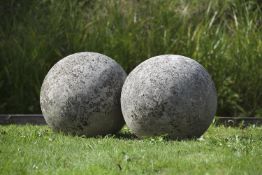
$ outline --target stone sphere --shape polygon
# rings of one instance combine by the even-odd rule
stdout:
[[[174,139],[183,139],[199,137],[205,132],[210,125],[215,115],[217,104],[217,98],[215,86],[209,74],[198,62],[186,57],[178,55],[161,55],[159,56],[153,57],[143,62],[134,69],[128,76],[123,86],[121,96],[121,106],[124,119],[127,125],[136,135],[141,137],[146,136],[165,136]]]
[[[50,69],[43,82],[40,94],[40,103],[42,112],[47,123],[53,130],[75,135],[84,135],[89,136],[104,135],[118,132],[124,124],[124,120],[121,111],[120,101],[121,89],[126,77],[126,74],[122,67],[109,57],[98,53],[86,52],[71,54],[58,62]]]

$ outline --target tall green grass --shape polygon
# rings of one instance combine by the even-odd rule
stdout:
[[[207,69],[214,79],[218,93],[218,108],[217,115],[224,116],[261,116],[262,108],[262,4],[255,0],[244,1],[238,0],[215,0],[211,1],[205,0],[182,1],[176,0],[146,0],[142,1],[136,0],[89,0],[67,1],[37,0],[27,0],[19,2],[5,0],[0,2],[1,27],[0,32],[0,113],[39,113],[39,92],[43,78],[54,63],[68,54],[81,51],[93,51],[102,53],[113,58],[121,64],[128,73],[138,64],[149,57],[161,54],[180,54],[196,59]]]

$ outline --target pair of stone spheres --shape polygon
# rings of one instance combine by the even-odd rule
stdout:
[[[40,94],[40,103],[42,112],[47,123],[53,130],[75,135],[82,135],[91,136],[104,135],[117,132],[124,126],[124,120],[121,112],[120,101],[121,90],[126,76],[125,72],[120,65],[110,58],[102,54],[89,52],[83,52],[70,55],[57,62],[50,70],[43,81]]]
[[[200,137],[209,127],[215,115],[217,104],[217,98],[215,86],[209,74],[198,62],[186,57],[178,55],[162,55],[153,57],[143,62],[134,69],[127,77],[123,86],[121,96],[121,106],[124,119],[127,125],[136,135],[141,137],[146,136],[166,136],[173,139],[183,139]]]
[[[126,74],[119,64],[107,56],[97,53],[87,52],[83,52],[67,56],[54,65],[48,73],[45,78],[41,88],[40,99],[41,109],[48,125],[54,130],[76,135],[84,135],[89,136],[104,135],[118,132],[124,126],[124,120],[133,133],[140,137],[147,136],[159,136],[163,135],[176,139],[182,139],[196,137],[200,137],[207,129],[211,123],[216,112],[217,100],[216,92],[213,81],[205,69],[197,62],[187,57],[176,55],[162,55],[151,58],[138,65],[126,79]]]

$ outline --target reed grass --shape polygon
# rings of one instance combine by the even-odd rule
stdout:
[[[81,51],[90,51],[99,52],[111,57],[121,64],[127,72],[131,71],[134,67],[147,58],[161,54],[178,54],[190,57],[200,62],[209,72],[215,82],[218,93],[218,108],[217,115],[224,116],[262,116],[262,21],[261,2],[254,0],[243,1],[239,0],[215,0],[211,1],[205,0],[182,1],[176,0],[147,0],[143,1],[135,0],[81,0],[75,1],[27,0],[19,2],[8,0],[0,2],[1,27],[0,34],[0,113],[41,113],[39,105],[39,91],[44,77],[53,64],[68,54]]]

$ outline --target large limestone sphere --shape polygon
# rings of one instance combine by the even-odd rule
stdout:
[[[215,86],[209,74],[198,62],[186,57],[178,55],[161,55],[149,59],[143,62],[134,69],[128,76],[123,86],[121,96],[121,106],[123,115],[127,125],[137,136],[159,136],[163,135],[175,139],[181,139],[199,137],[205,132],[210,125],[215,115],[217,104],[217,98]]]
[[[41,110],[48,125],[56,131],[60,131],[71,134],[91,136],[104,135],[117,132],[121,129],[124,124],[124,120],[122,116],[120,104],[121,89],[126,77],[126,74],[119,64],[107,56],[97,53],[87,52],[83,52],[70,55],[57,62],[49,71],[45,78],[41,88],[40,98]]]

